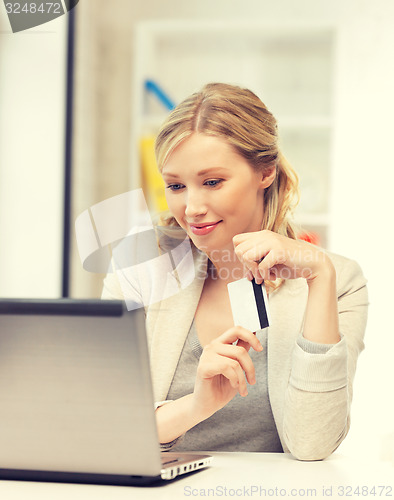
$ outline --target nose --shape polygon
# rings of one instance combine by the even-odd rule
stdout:
[[[185,207],[185,213],[186,217],[190,219],[194,219],[207,213],[207,206],[206,201],[204,195],[201,190],[197,190],[189,189],[186,194]]]

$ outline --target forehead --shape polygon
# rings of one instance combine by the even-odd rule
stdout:
[[[169,175],[181,172],[190,171],[197,172],[201,174],[205,173],[204,170],[210,169],[223,170],[227,170],[238,167],[242,164],[249,166],[246,162],[224,138],[196,133],[181,142],[170,155],[162,169],[162,175]]]

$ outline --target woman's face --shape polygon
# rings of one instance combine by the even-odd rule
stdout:
[[[259,172],[255,172],[250,166],[224,139],[199,133],[195,133],[179,144],[168,159],[162,171],[162,175],[166,185],[166,198],[171,213],[197,247],[209,255],[214,250],[233,249],[232,239],[236,234],[261,230],[263,214],[263,190],[272,183],[274,176],[265,177]]]

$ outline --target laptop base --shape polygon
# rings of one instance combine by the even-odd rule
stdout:
[[[107,474],[82,473],[49,471],[26,470],[10,469],[0,469],[0,480],[39,482],[86,484],[121,486],[138,486],[151,485],[154,483],[168,484],[159,476],[142,476]]]

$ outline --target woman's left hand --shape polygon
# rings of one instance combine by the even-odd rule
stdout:
[[[278,278],[289,279],[304,278],[310,283],[321,273],[333,270],[333,264],[327,255],[318,248],[304,241],[290,238],[268,230],[238,234],[233,239],[236,254],[239,259],[246,267],[248,271],[246,277],[250,280],[254,278],[259,285],[264,280],[274,280]]]

